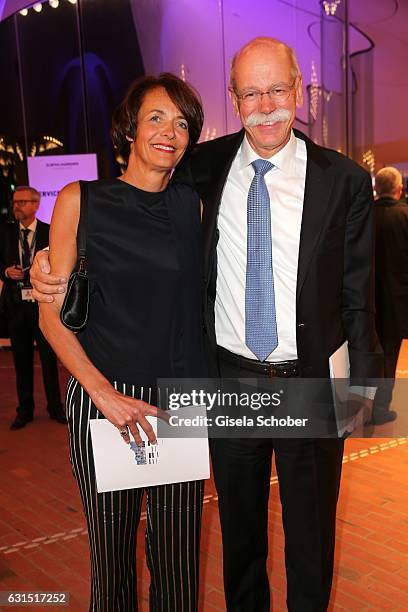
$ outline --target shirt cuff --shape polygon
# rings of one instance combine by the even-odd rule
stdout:
[[[377,389],[377,387],[372,387],[354,386],[350,386],[349,391],[351,393],[362,396],[363,397],[372,400],[374,400]]]

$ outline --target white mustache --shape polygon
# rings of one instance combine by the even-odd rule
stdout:
[[[270,123],[283,122],[290,120],[291,116],[291,112],[286,109],[277,109],[268,114],[263,113],[255,112],[248,116],[245,122],[245,127],[254,127],[258,125],[266,124]]]

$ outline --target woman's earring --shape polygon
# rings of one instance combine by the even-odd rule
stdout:
[[[127,135],[126,134],[126,139],[127,141],[132,143],[133,141],[133,139]]]

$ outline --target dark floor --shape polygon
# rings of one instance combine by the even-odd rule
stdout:
[[[71,595],[69,610],[83,612],[88,609],[89,573],[87,538],[79,497],[69,464],[66,427],[49,420],[45,411],[38,365],[36,369],[38,407],[34,422],[21,431],[9,431],[15,407],[14,373],[10,352],[0,349],[0,590],[51,591],[69,591]],[[408,438],[391,438],[349,439],[346,443],[343,476],[338,515],[335,578],[330,610],[359,612],[377,610],[408,611]],[[210,480],[206,488],[201,555],[201,611],[225,610],[222,585],[221,547],[217,500],[213,484]],[[273,474],[270,501],[270,575],[274,612],[285,611],[285,579],[283,553],[284,545],[276,478]],[[142,611],[148,611],[148,574],[144,561],[143,528],[138,537],[139,591]],[[398,367],[400,376],[408,377],[408,347],[405,348]],[[392,436],[393,430],[386,424],[380,434]],[[28,610],[50,609],[40,606],[28,606]],[[66,381],[66,374],[61,368],[61,379]]]

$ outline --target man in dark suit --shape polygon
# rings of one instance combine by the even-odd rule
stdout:
[[[329,377],[329,357],[348,339],[352,377],[359,379],[381,375],[382,355],[375,331],[374,315],[372,194],[370,177],[362,168],[339,153],[317,146],[298,131],[292,130],[297,103],[303,101],[301,77],[294,52],[277,40],[261,38],[250,42],[233,58],[230,97],[244,128],[240,132],[195,146],[176,173],[175,179],[191,183],[199,192],[203,205],[204,257],[204,327],[211,374],[230,378],[309,377]],[[266,563],[268,552],[268,502],[272,456],[274,452],[283,510],[287,580],[287,599],[289,612],[319,612],[327,609],[332,580],[336,508],[342,463],[343,441],[338,439],[213,439],[210,446],[219,502],[223,544],[224,580],[228,612],[264,612],[270,609],[270,596]],[[35,270],[36,288],[49,294],[57,291],[56,284],[62,282],[55,274],[48,280],[41,270],[50,270],[44,261]],[[49,301],[53,298],[39,295],[40,299]]]
[[[397,413],[389,408],[395,383],[396,367],[402,339],[408,337],[408,205],[399,202],[403,189],[402,177],[399,171],[392,167],[385,167],[378,172],[375,179],[376,200],[374,210],[376,233],[376,318],[377,330],[384,353],[384,384],[379,387],[375,398],[373,410],[373,423],[379,425],[396,419]]]
[[[244,130],[197,146],[179,170],[179,178],[193,183],[203,202],[205,310],[205,331],[213,374],[231,378],[274,376],[329,377],[329,358],[347,339],[353,379],[381,376],[381,351],[375,331],[372,258],[373,254],[372,193],[370,176],[360,166],[337,152],[319,147],[292,127],[297,104],[303,102],[301,77],[294,53],[286,45],[271,39],[254,39],[237,54],[232,63],[230,97]],[[267,524],[271,456],[275,454],[284,522],[288,609],[292,612],[315,612],[327,610],[332,580],[336,508],[342,463],[343,441],[338,439],[278,439],[213,439],[211,445],[213,467],[218,494],[224,549],[224,575],[227,609],[232,612],[269,611],[270,599],[266,562],[268,551]],[[272,267],[273,288],[257,287],[252,277],[261,276],[265,286]],[[265,218],[260,208],[252,212],[257,199],[267,201]],[[265,248],[268,271],[261,268]],[[266,243],[258,241],[273,226]]]
[[[47,399],[47,408],[50,418],[60,423],[66,423],[61,401],[56,356],[38,328],[38,306],[32,297],[29,273],[34,253],[48,245],[49,225],[35,218],[40,202],[40,194],[31,187],[21,186],[16,189],[13,198],[13,211],[17,223],[0,226],[0,277],[4,283],[2,294],[3,306],[8,322],[12,352],[15,366],[18,400],[17,415],[11,426],[12,430],[20,429],[33,419],[34,404],[33,389],[33,374],[34,340],[37,344],[42,367],[44,385]]]

